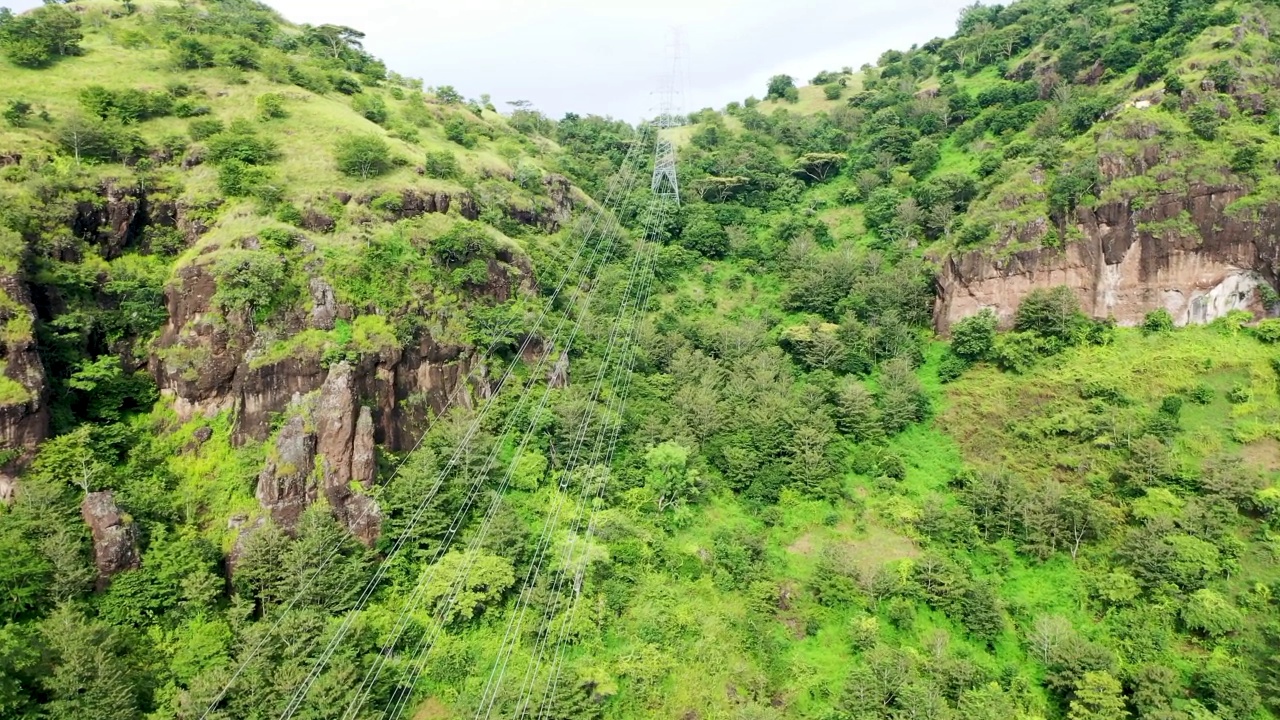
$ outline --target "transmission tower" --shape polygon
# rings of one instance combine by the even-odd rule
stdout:
[[[661,199],[679,206],[679,190],[676,149],[667,130],[684,125],[684,119],[680,113],[683,102],[683,84],[682,79],[683,59],[683,47],[679,31],[673,28],[668,48],[671,59],[671,73],[664,79],[659,98],[658,112],[653,124],[657,127],[657,137],[654,169],[651,186],[652,194]]]

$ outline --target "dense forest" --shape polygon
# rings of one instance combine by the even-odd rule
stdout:
[[[1280,716],[1280,242],[1280,8],[1274,0],[1031,0],[966,8],[954,34],[811,78],[774,77],[758,98],[692,113],[659,135],[679,152],[679,208],[651,199],[652,128],[588,114],[551,119],[526,102],[496,103],[394,73],[364,49],[356,28],[291,24],[254,0],[83,0],[0,17],[0,718],[481,718],[1260,720]]]

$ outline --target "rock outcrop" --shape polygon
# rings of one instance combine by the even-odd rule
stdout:
[[[0,384],[5,390],[0,403],[0,450],[4,450],[7,458],[0,466],[0,502],[9,502],[15,493],[18,473],[30,459],[37,445],[47,437],[50,420],[44,369],[38,353],[33,332],[35,311],[26,285],[14,276],[0,274]]]
[[[115,502],[112,491],[88,493],[81,506],[82,517],[92,532],[94,559],[98,574],[96,587],[100,592],[108,587],[113,576],[123,571],[139,567],[138,534],[137,526],[123,515]]]
[[[1009,326],[1020,300],[1034,289],[1065,285],[1075,292],[1085,312],[1095,317],[1114,317],[1120,325],[1138,325],[1146,313],[1158,308],[1168,309],[1178,325],[1208,322],[1234,309],[1262,310],[1257,289],[1263,283],[1275,285],[1280,264],[1280,207],[1265,208],[1246,214],[1228,209],[1246,193],[1242,188],[1197,186],[1179,195],[1161,195],[1140,210],[1125,202],[1112,202],[1078,210],[1074,219],[1082,238],[1059,249],[1039,248],[999,255],[985,250],[946,257],[939,272],[935,324],[945,334],[954,322],[987,308],[995,310],[1003,326]]]
[[[295,396],[304,396],[321,388],[330,374],[320,352],[303,348],[286,358],[265,363],[255,359],[251,351],[259,339],[253,329],[226,320],[211,309],[217,286],[209,264],[199,262],[181,268],[166,290],[169,320],[163,328],[149,367],[163,393],[172,397],[177,414],[184,419],[231,410],[237,417],[236,435],[239,440],[265,440],[271,432],[272,417],[287,409]],[[414,345],[406,347],[387,347],[365,353],[351,363],[350,384],[357,396],[369,404],[376,442],[396,451],[410,447],[429,419],[452,403],[469,404],[472,390],[482,396],[489,390],[476,384],[481,380],[476,349],[464,346],[438,343],[425,332]],[[469,290],[474,295],[502,303],[519,292],[533,292],[532,271],[526,258],[504,254],[490,261],[488,281]],[[307,284],[313,301],[311,310],[295,317],[293,331],[332,328],[336,319],[353,317],[353,310],[337,302],[330,284],[317,276]]]
[[[331,367],[321,388],[309,398],[296,397],[289,407],[290,416],[276,437],[266,465],[259,476],[256,497],[278,525],[287,532],[295,531],[303,511],[323,497],[337,519],[366,544],[372,545],[380,530],[381,512],[374,500],[356,488],[371,489],[376,478],[374,426],[370,407],[359,406],[355,385],[355,369],[349,363],[340,363]]]

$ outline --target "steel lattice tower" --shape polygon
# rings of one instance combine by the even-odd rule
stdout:
[[[658,114],[653,122],[657,130],[655,161],[651,187],[652,193],[659,198],[679,205],[679,185],[677,171],[677,157],[675,145],[666,130],[684,125],[679,109],[683,99],[683,89],[680,77],[682,66],[682,45],[678,30],[673,29],[671,41],[668,46],[672,59],[671,73],[665,80],[660,96]]]

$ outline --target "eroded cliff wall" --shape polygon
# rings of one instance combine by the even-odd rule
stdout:
[[[1039,248],[1007,253],[989,249],[949,255],[939,269],[935,324],[943,334],[957,321],[990,307],[1005,327],[1011,325],[1019,301],[1035,289],[1065,285],[1075,292],[1085,312],[1101,319],[1112,315],[1120,325],[1137,325],[1150,310],[1166,308],[1178,324],[1205,323],[1236,309],[1262,310],[1258,286],[1263,283],[1275,285],[1280,254],[1280,208],[1241,210],[1233,205],[1247,194],[1242,187],[1195,185],[1185,193],[1161,195],[1137,210],[1132,202],[1109,202],[1074,212],[1075,239],[1060,248]]]

